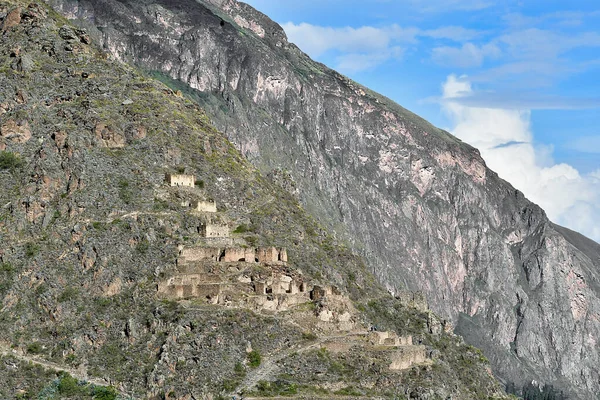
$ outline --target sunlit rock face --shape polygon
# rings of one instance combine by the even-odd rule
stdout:
[[[598,339],[600,334],[600,245],[548,221],[543,211],[487,168],[478,151],[388,100],[313,61],[288,41],[281,27],[247,5],[231,0],[192,1],[50,0],[67,17],[80,20],[114,58],[137,65],[188,91],[208,112],[215,123],[253,163],[266,172],[279,168],[290,172],[305,208],[367,258],[376,276],[393,293],[405,288],[426,291],[432,309],[455,322],[458,331],[474,344],[483,347],[501,378],[520,384],[533,380],[557,386],[582,399],[598,398],[600,387]]]

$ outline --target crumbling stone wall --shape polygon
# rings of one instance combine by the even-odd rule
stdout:
[[[185,264],[190,262],[207,261],[213,261],[217,262],[221,259],[223,254],[223,250],[218,248],[198,247],[193,247],[185,248],[185,247],[180,249],[179,254],[178,263]]]
[[[191,175],[175,174],[167,174],[166,179],[169,185],[173,187],[195,187],[195,176]]]
[[[225,251],[225,257],[220,261],[227,262],[242,262],[253,263],[257,261],[256,254],[256,250],[253,248],[227,248]]]
[[[201,233],[203,237],[210,238],[226,238],[230,237],[230,228],[226,225],[220,225],[207,223],[201,227]]]
[[[264,247],[266,248],[259,248],[257,252],[259,262],[264,263],[287,263],[288,260],[286,248]]]
[[[389,367],[390,370],[402,370],[410,368],[412,365],[426,362],[427,359],[425,346],[405,346],[397,349],[391,355],[391,363]]]
[[[196,201],[193,206],[196,210],[200,212],[203,212],[216,213],[217,211],[216,201]]]

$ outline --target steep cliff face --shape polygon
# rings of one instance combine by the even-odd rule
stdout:
[[[152,0],[50,0],[63,14],[87,27],[116,58],[138,65],[186,91],[206,109],[214,122],[256,166],[266,172],[279,167],[290,171],[305,207],[368,258],[373,273],[391,292],[407,287],[425,291],[434,310],[456,322],[458,331],[485,349],[497,372],[508,381],[522,383],[532,379],[561,386],[581,399],[599,398],[600,388],[598,338],[600,334],[600,246],[549,222],[544,212],[486,167],[478,151],[386,99],[309,59],[287,39],[280,27],[249,6],[232,0],[214,0],[209,2]]]

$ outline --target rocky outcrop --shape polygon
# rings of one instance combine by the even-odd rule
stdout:
[[[406,288],[426,292],[432,309],[454,321],[458,330],[473,343],[484,347],[498,374],[505,379],[520,384],[533,379],[565,388],[577,399],[599,398],[600,386],[598,340],[600,336],[600,245],[550,223],[543,211],[486,167],[478,151],[397,105],[313,61],[288,42],[283,31],[269,19],[244,4],[229,0],[193,1],[131,0],[48,0],[68,17],[77,19],[115,58],[136,64],[196,98],[216,123],[252,162],[266,172],[278,168],[289,171],[300,191],[298,195],[307,209],[365,255],[376,277],[394,293]]]

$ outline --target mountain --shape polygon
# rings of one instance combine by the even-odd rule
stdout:
[[[478,151],[389,100],[312,60],[287,40],[284,31],[266,16],[243,3],[232,0],[207,1],[49,0],[61,13],[87,29],[117,59],[138,66],[199,102],[214,123],[261,172],[284,171],[295,185],[301,203],[316,218],[368,261],[368,268],[392,294],[407,289],[425,291],[433,310],[456,324],[456,331],[484,349],[495,370],[507,382],[519,386],[534,381],[564,388],[576,399],[598,398],[600,387],[598,339],[600,332],[600,263],[598,245],[550,222],[544,211],[487,168]]]
[[[180,93],[101,51],[93,33],[74,26],[46,4],[35,1],[0,1],[0,300],[0,399],[222,399],[236,396],[300,398],[509,399],[494,376],[484,355],[451,331],[452,324],[430,311],[423,293],[404,290],[391,297],[367,268],[364,259],[331,234],[297,202],[302,191],[282,169],[263,175],[210,122],[203,109]]]

